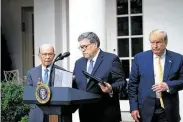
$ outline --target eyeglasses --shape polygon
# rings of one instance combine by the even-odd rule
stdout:
[[[81,50],[85,50],[93,43],[91,43],[87,45],[83,45],[79,46],[80,51]]]
[[[54,53],[40,53],[41,55],[45,57],[48,56],[50,57],[54,55]]]

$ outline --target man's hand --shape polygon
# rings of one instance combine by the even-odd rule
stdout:
[[[104,82],[105,85],[104,85],[100,83],[99,84],[99,85],[101,89],[104,93],[110,93],[112,90],[112,86],[108,83]]]
[[[44,83],[42,81],[38,81],[37,84],[38,85],[40,85]]]
[[[152,86],[152,90],[158,92],[167,91],[168,89],[168,85],[164,82],[162,83],[156,84]]]
[[[135,110],[131,112],[131,115],[133,119],[137,122],[139,122],[140,114],[139,115],[139,110]]]

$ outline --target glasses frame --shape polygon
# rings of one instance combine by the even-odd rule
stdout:
[[[83,50],[85,50],[92,44],[94,43],[90,43],[86,45],[80,45],[78,48],[78,49]]]

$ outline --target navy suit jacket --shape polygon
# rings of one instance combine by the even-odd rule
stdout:
[[[37,86],[38,81],[40,81],[41,80],[42,82],[42,65],[40,65],[36,67],[31,69],[31,70],[28,71],[27,76],[27,81],[26,79],[27,85],[29,85],[35,87]],[[29,122],[43,122],[44,120],[44,115],[42,111],[37,105],[33,104],[31,106],[30,104],[29,120]],[[56,68],[64,70],[66,70],[56,65],[53,65],[53,71],[50,76],[50,85],[54,86],[52,85],[54,84],[53,81],[54,81],[55,69]],[[48,121],[47,119],[44,121]]]
[[[102,99],[96,103],[87,104],[79,106],[79,110],[80,122],[119,122],[121,119],[120,109],[119,102],[119,98],[118,93],[122,91],[120,90],[126,88],[126,82],[124,72],[123,72],[121,63],[119,59],[116,55],[110,53],[104,52],[101,49],[100,52],[98,56],[93,70],[91,74],[107,82],[112,85],[113,95],[113,97],[110,97],[110,95],[102,92],[98,84],[94,82],[91,79],[87,84],[87,79],[82,72],[82,70],[86,71],[87,67],[87,59],[83,58],[83,57],[77,60],[75,64],[74,73],[76,80],[75,85],[74,87],[79,89],[82,90],[102,95]]]
[[[154,76],[153,55],[153,51],[148,51],[137,54],[134,58],[133,65],[132,65],[129,83],[128,90],[129,91],[130,109],[131,111],[135,110],[139,110],[140,112],[142,122],[150,122],[152,118],[154,112],[156,95],[154,91],[152,91],[152,87],[155,83]],[[180,121],[179,108],[179,98],[178,91],[182,89],[183,89],[183,56],[177,53],[167,50],[166,53],[165,63],[164,70],[163,82],[166,82],[168,86],[170,91],[168,92],[166,91],[162,92],[162,96],[165,107],[165,111],[169,122],[178,122]]]

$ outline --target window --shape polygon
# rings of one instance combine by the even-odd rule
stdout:
[[[142,4],[142,0],[116,0],[116,11],[117,35],[117,39],[116,37],[117,43],[117,53],[120,58],[121,61],[126,75],[127,81],[129,78],[129,74],[133,59],[135,55],[136,54],[143,51],[143,23]],[[121,97],[121,99],[125,99],[123,98]]]

